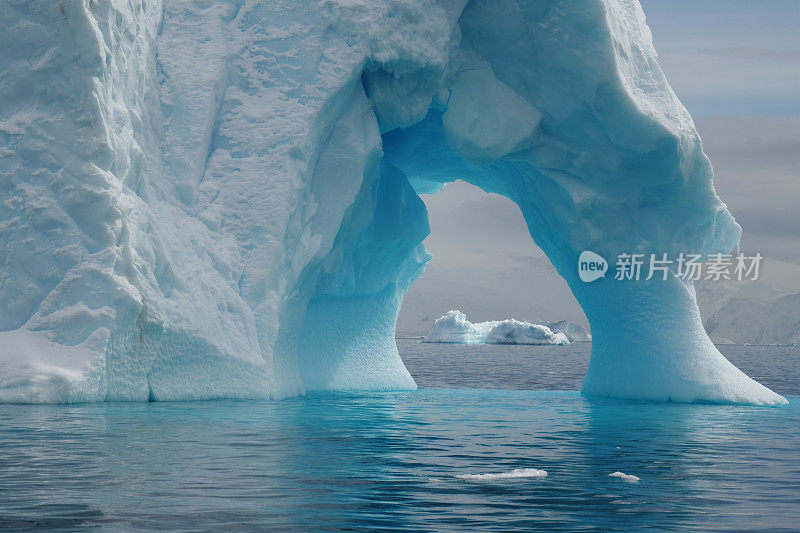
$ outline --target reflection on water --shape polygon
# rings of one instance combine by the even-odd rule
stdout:
[[[216,401],[212,402],[0,407],[0,526],[14,530],[98,527],[116,531],[167,529],[211,530],[384,528],[402,530],[636,529],[640,527],[710,529],[796,528],[800,521],[800,396],[791,396],[789,406],[778,408],[661,404],[587,400],[572,392],[551,392],[423,389],[406,393],[320,394],[277,402]],[[510,349],[503,365],[494,357],[461,362],[465,379],[500,380],[494,374],[506,372],[520,353]],[[425,379],[454,380],[458,361],[429,351]],[[555,352],[530,352],[540,368],[560,369],[562,377],[581,373],[579,352],[573,365],[546,359]],[[544,469],[547,477],[459,478],[465,474],[507,473],[519,469]],[[608,476],[615,470],[641,477],[637,484]],[[534,362],[516,366],[530,372]],[[419,357],[410,367],[420,368],[424,361]]]
[[[322,394],[279,402],[205,402],[178,404],[119,404],[72,406],[0,406],[0,518],[13,529],[94,525],[118,529],[174,528],[186,524],[198,529],[386,527],[413,530],[554,528],[559,529],[630,529],[638,526],[712,528],[792,527],[800,521],[800,492],[796,459],[800,454],[800,437],[786,429],[800,427],[800,397],[783,409],[587,401],[575,393],[459,390],[422,390],[408,393]],[[499,479],[487,482],[458,479],[461,474],[509,472],[521,468],[545,469],[548,477]],[[640,483],[629,483],[607,476],[616,470],[641,477]]]

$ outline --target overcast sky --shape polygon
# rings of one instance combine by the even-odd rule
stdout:
[[[717,192],[743,227],[742,250],[764,254],[763,282],[759,286],[779,293],[800,291],[800,71],[800,0],[642,0],[663,68],[673,88],[694,117],[705,146],[715,168]],[[407,296],[398,326],[398,333],[425,333],[433,320],[451,308],[461,308],[472,321],[512,317],[533,320],[586,320],[565,284],[530,238],[517,207],[505,198],[483,192],[461,181],[447,185],[440,194],[423,196],[430,214],[431,235],[424,243],[434,256],[423,279],[417,280]]]

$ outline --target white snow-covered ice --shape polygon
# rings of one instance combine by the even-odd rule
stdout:
[[[565,345],[576,339],[571,339],[566,332],[568,329],[579,336],[581,340],[588,336],[582,326],[564,321],[557,323],[562,330],[554,332],[549,326],[511,319],[473,323],[468,320],[465,314],[457,310],[451,310],[435,321],[432,330],[425,338],[425,342],[438,343],[501,344]]]
[[[426,209],[419,197],[459,178],[516,202],[532,236],[570,286],[591,324],[593,346],[584,394],[658,400],[778,404],[786,400],[741,373],[716,350],[703,329],[691,284],[677,279],[621,283],[607,277],[585,285],[576,277],[575,262],[582,249],[610,258],[620,253],[728,252],[737,244],[741,230],[714,191],[711,168],[691,118],[663,77],[641,7],[636,0],[341,0],[280,2],[121,0],[112,2],[31,0],[0,5],[0,401],[29,402],[286,397],[311,389],[408,389],[416,386],[396,352],[394,329],[403,295],[430,258],[421,242],[429,232]]]
[[[549,323],[544,324],[554,333],[564,333],[570,342],[591,342],[591,335],[582,324],[572,322],[565,320]]]
[[[476,344],[485,343],[488,334],[500,321],[490,321],[473,323],[468,320],[465,314],[458,310],[451,310],[441,317],[435,320],[432,329],[425,338],[425,342],[438,343],[455,343]]]
[[[611,477],[615,477],[627,482],[634,483],[639,482],[640,478],[634,475],[626,474],[620,471],[616,471],[608,475]]]
[[[512,479],[535,478],[540,478],[547,477],[548,472],[544,470],[532,468],[519,468],[507,472],[493,473],[467,474],[459,474],[455,475],[456,478],[468,481],[494,481]]]
[[[556,333],[550,330],[547,326],[520,321],[513,319],[508,319],[502,321],[493,328],[488,334],[485,341],[488,344],[549,344],[566,345],[570,342],[567,336],[563,333]]]

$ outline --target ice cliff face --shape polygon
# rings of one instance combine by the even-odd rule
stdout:
[[[533,237],[571,287],[591,323],[594,342],[585,394],[667,400],[778,403],[783,399],[748,378],[719,355],[702,328],[691,288],[672,276],[668,282],[580,284],[573,270],[578,252],[588,248],[609,257],[620,251],[725,253],[736,244],[740,230],[713,191],[711,169],[691,120],[662,76],[641,9],[634,0],[522,1],[376,0],[169,2],[150,0],[43,0],[0,4],[0,400],[18,402],[281,397],[316,388],[411,388],[416,386],[398,357],[392,334],[402,296],[430,258],[420,243],[428,233],[426,209],[418,196],[459,177],[518,203]]]

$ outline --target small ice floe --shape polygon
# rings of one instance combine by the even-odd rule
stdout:
[[[492,481],[505,479],[522,478],[542,478],[548,475],[547,471],[533,468],[524,468],[520,469],[515,469],[509,472],[495,473],[469,474],[458,474],[454,477],[464,480],[473,481]]]
[[[610,474],[609,473],[609,477],[616,477],[621,479],[624,481],[634,483],[638,482],[640,478],[636,476],[623,473],[624,472],[617,471]]]

